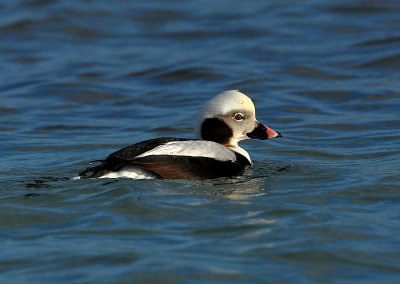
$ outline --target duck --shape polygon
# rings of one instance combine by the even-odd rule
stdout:
[[[78,174],[80,178],[120,178],[143,179],[175,179],[196,180],[238,176],[242,174],[248,166],[253,165],[249,153],[238,145],[241,140],[254,139],[264,140],[283,136],[278,132],[257,121],[255,113],[255,107],[251,99],[243,93],[237,90],[227,90],[210,99],[201,109],[197,117],[195,131],[195,139],[168,137],[162,137],[144,141],[125,147],[110,154],[106,159],[95,161],[101,163],[95,166],[87,168]]]

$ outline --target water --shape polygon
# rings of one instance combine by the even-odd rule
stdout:
[[[0,279],[4,282],[51,282],[164,283],[191,282],[344,283],[399,283],[400,151],[400,3],[396,1],[283,1],[272,3],[265,1],[75,1],[17,0],[0,3],[0,145],[1,149],[0,178]],[[281,132],[285,138],[268,141],[247,141],[241,144],[251,155],[255,165],[241,177],[199,182],[184,181],[70,180],[92,160],[99,159],[124,146],[159,136],[193,137],[196,114],[203,103],[224,89],[239,89],[254,99],[258,120]]]

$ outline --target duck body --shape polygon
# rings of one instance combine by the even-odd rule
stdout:
[[[88,168],[80,173],[79,177],[100,178],[118,178],[123,177],[137,179],[211,179],[222,177],[236,176],[242,174],[248,165],[252,164],[249,154],[242,148],[237,145],[240,140],[254,138],[262,140],[281,136],[279,133],[256,121],[254,105],[248,97],[238,91],[225,91],[208,102],[201,110],[197,118],[196,131],[196,139],[191,139],[164,137],[143,141],[121,149],[109,155],[105,160],[101,160],[99,165]]]
[[[240,175],[250,163],[244,156],[218,143],[211,141],[163,137],[141,142],[121,149],[109,155],[106,160],[102,161],[100,165],[90,168],[80,173],[80,176],[84,176],[89,172],[93,173],[88,177],[95,178],[116,178],[121,177],[139,179],[152,179],[156,178],[171,179],[205,179]]]

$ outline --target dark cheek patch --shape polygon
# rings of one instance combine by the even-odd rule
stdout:
[[[201,135],[204,140],[207,140],[216,142],[221,144],[225,144],[228,143],[230,139],[233,135],[232,129],[223,121],[217,118],[206,118],[202,124],[201,129]]]

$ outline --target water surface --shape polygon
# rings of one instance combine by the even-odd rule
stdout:
[[[96,1],[65,1],[19,0],[1,2],[0,35],[0,141],[1,152],[0,175],[0,279],[5,282],[86,282],[129,283],[133,282],[166,283],[188,282],[347,283],[395,283],[399,281],[400,153],[400,3],[393,1],[314,1],[269,3],[265,1]],[[268,141],[246,141],[241,144],[251,155],[254,165],[240,177],[198,182],[187,181],[69,180],[93,160],[100,159],[122,147],[142,140],[164,136],[192,138],[197,111],[207,100],[226,89],[239,89],[251,97],[256,105],[258,120],[281,132],[285,138]]]

